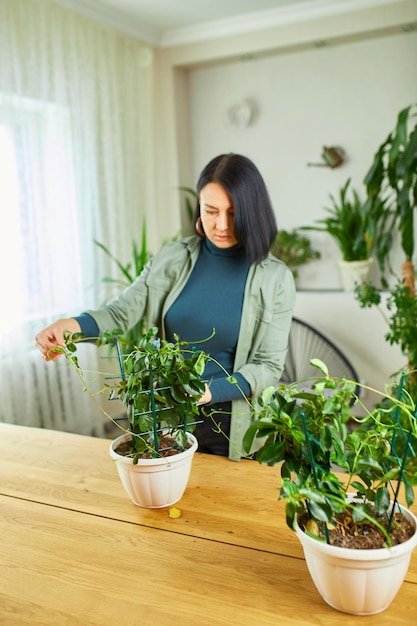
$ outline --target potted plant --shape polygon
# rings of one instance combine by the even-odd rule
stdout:
[[[311,241],[307,236],[296,229],[290,230],[286,230],[280,229],[272,245],[271,250],[272,254],[285,263],[292,271],[295,279],[298,275],[298,267],[312,260],[318,259],[321,255],[319,251],[314,249]]]
[[[271,466],[281,462],[281,479],[280,498],[286,501],[286,519],[289,527],[295,531],[302,544],[306,561],[314,583],[326,602],[333,607],[344,612],[363,615],[377,613],[387,608],[403,582],[412,552],[417,543],[416,518],[408,509],[399,504],[400,486],[408,508],[414,502],[413,486],[417,483],[416,442],[417,427],[414,402],[401,385],[398,398],[386,392],[380,394],[389,399],[389,409],[378,407],[359,418],[352,414],[352,402],[358,382],[329,375],[326,365],[316,358],[310,362],[318,369],[318,377],[268,389],[253,404],[256,419],[246,432],[243,442],[244,449],[249,452],[255,440],[261,438],[263,442],[257,453],[257,461]],[[357,428],[347,428],[353,419]]]
[[[196,403],[206,390],[203,375],[208,355],[201,350],[189,349],[187,344],[176,339],[173,343],[163,340],[155,339],[158,328],[151,328],[138,338],[131,353],[123,354],[121,344],[117,342],[117,356],[121,371],[120,379],[111,375],[112,383],[106,382],[100,392],[108,391],[111,398],[120,400],[125,407],[129,427],[124,429],[116,419],[116,423],[124,432],[110,444],[110,456],[115,460],[121,481],[126,491],[136,505],[149,508],[158,508],[172,505],[181,498],[188,482],[193,456],[198,444],[192,432],[195,428],[198,411]],[[63,352],[82,380],[84,387],[102,412],[110,419],[115,422],[96,400],[97,392],[90,388],[90,377],[80,367],[76,353],[77,343],[86,339],[80,332],[66,337],[66,348],[55,348]],[[113,343],[121,332],[116,330],[101,335],[99,343]]]
[[[373,162],[364,180],[368,195],[366,204],[371,212],[382,202],[388,207],[393,217],[394,230],[400,232],[400,243],[404,258],[400,272],[396,273],[390,268],[395,280],[391,286],[382,275],[382,290],[388,290],[387,305],[388,315],[385,314],[380,306],[382,298],[381,289],[369,284],[356,286],[355,293],[361,307],[377,306],[386,320],[388,328],[385,338],[391,344],[399,345],[405,357],[410,374],[404,383],[413,397],[417,397],[417,335],[415,330],[417,322],[417,301],[415,289],[415,271],[413,259],[415,247],[414,234],[414,219],[417,206],[417,125],[415,121],[417,116],[417,105],[411,105],[399,112],[395,128],[391,131],[376,152]],[[384,262],[392,248],[392,236],[376,241],[381,270],[385,269]]]
[[[350,187],[351,179],[349,178],[339,191],[339,196],[337,199],[330,193],[331,206],[326,208],[328,215],[324,218],[316,221],[316,225],[302,227],[303,230],[310,230],[326,232],[334,239],[341,253],[342,257],[339,261],[344,291],[353,291],[356,283],[362,284],[368,280],[373,262],[373,253],[377,241],[379,246],[378,250],[382,249],[382,243],[391,237],[391,212],[386,206],[383,199],[376,200],[372,205],[368,202],[362,203],[356,190]]]

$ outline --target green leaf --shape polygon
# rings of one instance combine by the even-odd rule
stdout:
[[[243,449],[245,453],[249,454],[253,444],[253,442],[258,432],[258,427],[256,423],[253,423],[253,424],[249,426],[244,435],[242,445]]]
[[[352,517],[353,521],[358,522],[362,522],[363,520],[368,518],[369,514],[369,509],[365,504],[361,503],[358,503],[353,506],[352,511]]]
[[[257,458],[260,463],[264,463],[270,466],[274,465],[279,462],[283,460],[283,454],[286,447],[285,442],[279,441],[273,444],[259,450],[257,454]]]
[[[185,431],[181,429],[176,432],[176,434],[175,439],[182,450],[184,450],[188,442],[188,438],[186,432],[183,432]]]
[[[317,358],[314,358],[310,360],[310,364],[314,367],[318,368],[321,371],[328,377],[329,373],[327,366],[322,360]]]
[[[195,370],[200,377],[204,374],[207,357],[206,356],[203,352],[200,352],[197,360],[194,366]]]
[[[332,431],[329,425],[325,424],[322,429],[321,433],[320,434],[320,444],[322,449],[325,450],[330,450],[332,447],[333,440],[332,435]]]
[[[357,490],[361,495],[364,495],[366,491],[366,487],[363,484],[356,481],[352,481],[351,484],[352,488]]]
[[[377,511],[380,515],[384,513],[388,510],[390,503],[390,498],[388,489],[385,487],[381,487],[377,489],[375,496],[374,505]]]
[[[405,492],[406,502],[408,507],[412,506],[414,502],[415,498],[414,490],[410,483],[409,484],[408,480],[404,480]]]
[[[329,522],[331,520],[333,512],[331,507],[327,501],[323,501],[317,502],[313,500],[310,500],[309,507],[312,517],[317,520],[325,522]]]
[[[294,531],[296,518],[304,512],[304,508],[301,503],[292,501],[288,501],[285,508],[286,520],[287,526]]]

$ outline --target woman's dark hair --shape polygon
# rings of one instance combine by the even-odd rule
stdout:
[[[234,235],[238,242],[242,244],[251,263],[261,261],[266,257],[277,234],[277,226],[275,216],[265,183],[258,169],[250,159],[242,155],[230,153],[217,156],[208,163],[200,174],[196,189],[198,196],[194,217],[194,227],[196,234],[202,235],[197,228],[197,221],[201,214],[199,197],[202,189],[209,183],[215,182],[221,185],[229,195],[232,201],[234,209]]]

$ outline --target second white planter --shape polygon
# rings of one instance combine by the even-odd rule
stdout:
[[[370,615],[382,612],[391,604],[402,584],[408,569],[411,555],[417,544],[417,532],[406,542],[389,548],[362,550],[351,549],[328,545],[309,536],[296,524],[296,533],[302,545],[307,565],[314,584],[327,604],[340,611],[356,615]],[[407,509],[401,506],[401,510],[412,522],[417,529],[417,518]]]
[[[135,505],[147,508],[160,508],[172,505],[180,500],[187,486],[189,478],[194,454],[198,446],[196,438],[190,433],[186,433],[191,446],[182,452],[165,458],[139,459],[137,464],[133,464],[132,459],[118,454],[114,451],[118,445],[130,437],[129,433],[125,434],[112,441],[109,450],[110,456],[116,461],[116,465],[120,479],[127,493]]]
[[[353,292],[356,284],[363,284],[369,280],[374,261],[372,257],[362,261],[348,261],[340,260],[338,262],[343,288],[345,292]]]

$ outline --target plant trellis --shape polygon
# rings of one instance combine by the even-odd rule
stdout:
[[[159,447],[158,433],[163,433],[167,428],[163,426],[158,428],[158,424],[163,420],[162,412],[169,411],[175,409],[175,405],[157,406],[158,402],[155,400],[161,398],[160,392],[168,390],[169,386],[156,386],[154,383],[154,369],[152,365],[151,358],[149,358],[147,368],[149,375],[149,388],[137,392],[137,396],[143,395],[149,397],[149,409],[143,411],[135,410],[134,406],[130,405],[127,410],[132,412],[125,417],[116,418],[115,421],[129,420],[129,427],[133,437],[138,436],[134,429],[135,423],[138,423],[137,418],[152,416],[152,430],[140,430],[140,436],[152,435],[155,454],[158,455]],[[129,377],[125,367],[125,360],[129,355],[123,353],[122,346],[117,336],[115,339],[115,344],[117,352],[117,356],[109,356],[103,358],[117,358],[120,374],[112,377],[127,382]],[[189,421],[186,410],[183,413],[183,421],[175,426],[176,431],[182,430],[185,433],[189,427],[201,423],[202,420],[194,421]],[[161,342],[159,338],[151,342],[159,352],[161,346]],[[111,394],[110,399],[114,400],[119,399],[117,396]]]
[[[411,443],[414,434],[411,427],[407,433],[400,422],[400,406],[397,404],[394,414],[395,425],[391,443],[391,455],[399,462],[400,472],[397,481],[396,488],[391,484],[394,496],[394,504],[391,510],[387,531],[390,532],[398,499],[399,491],[402,481],[406,489],[414,498],[413,490],[404,474],[404,470],[409,453],[415,458],[416,454]],[[405,373],[404,371],[401,377],[398,395],[398,400],[402,401],[404,394]],[[396,451],[399,438],[403,440],[404,446],[404,450],[402,454]],[[414,423],[417,424],[416,414],[417,408],[414,414]]]

